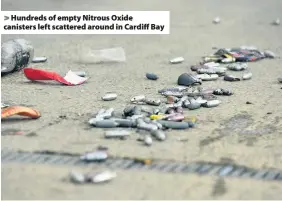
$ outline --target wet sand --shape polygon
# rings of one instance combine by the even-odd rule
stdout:
[[[282,76],[281,59],[260,61],[248,64],[253,76],[253,80],[231,83],[220,80],[213,82],[204,82],[203,87],[219,87],[233,90],[235,94],[229,97],[219,97],[223,103],[215,108],[186,111],[187,115],[196,116],[201,120],[195,129],[169,132],[167,141],[161,143],[155,142],[152,147],[145,147],[136,140],[138,136],[134,135],[126,141],[104,140],[102,129],[90,128],[87,124],[91,114],[103,107],[112,107],[121,112],[132,96],[143,94],[153,98],[161,98],[156,91],[166,87],[176,86],[177,77],[184,72],[189,72],[190,65],[197,63],[203,56],[214,52],[213,47],[234,47],[244,45],[254,45],[262,50],[269,49],[282,56],[282,26],[271,26],[270,22],[281,16],[282,1],[238,1],[234,2],[220,1],[172,1],[165,4],[160,1],[135,1],[123,0],[116,3],[109,1],[93,2],[89,0],[77,1],[59,1],[43,0],[40,4],[33,0],[23,2],[19,0],[14,1],[2,0],[2,10],[171,10],[171,34],[166,36],[140,35],[2,35],[2,41],[20,37],[30,40],[35,48],[35,55],[48,57],[48,63],[32,64],[32,66],[54,71],[63,75],[69,70],[86,72],[91,78],[84,85],[70,87],[47,83],[43,84],[29,82],[24,76],[22,72],[3,77],[1,83],[2,100],[31,106],[41,111],[42,117],[37,120],[22,120],[2,121],[2,131],[12,128],[37,133],[35,137],[17,136],[2,136],[2,147],[17,150],[49,150],[80,153],[94,149],[99,145],[108,146],[112,155],[169,159],[188,162],[201,161],[219,161],[227,158],[237,164],[255,168],[275,168],[282,169],[282,126],[281,85],[277,81],[277,77]],[[146,172],[121,171],[115,181],[106,185],[79,187],[60,181],[72,167],[56,167],[14,164],[2,166],[2,199],[9,199],[280,199],[282,194],[281,184],[274,182],[251,181],[246,179],[224,179],[228,190],[222,195],[214,196],[212,189],[217,177],[199,177],[195,175],[175,175]],[[126,50],[127,63],[88,65],[77,63],[77,52],[89,47],[99,49],[121,46]],[[101,96],[108,91],[114,91],[119,95],[116,101],[101,102]],[[186,59],[183,64],[170,65],[167,60],[181,55]],[[157,82],[144,79],[145,72],[152,72],[158,74],[160,78]],[[220,16],[223,22],[218,25],[211,24],[215,16]],[[240,76],[242,72],[231,73]],[[247,100],[254,104],[246,104]],[[17,177],[21,178],[15,183]]]

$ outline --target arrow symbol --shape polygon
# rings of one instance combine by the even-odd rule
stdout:
[[[4,20],[8,20],[10,18],[8,16],[4,16]]]

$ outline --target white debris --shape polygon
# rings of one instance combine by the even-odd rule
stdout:
[[[102,100],[107,101],[111,101],[116,99],[117,98],[117,94],[113,93],[109,93],[105,94],[102,98]]]
[[[272,23],[275,25],[280,25],[280,19],[278,18]]]
[[[170,60],[171,65],[172,64],[176,64],[181,63],[185,60],[184,59],[183,57],[177,57],[175,58]]]
[[[85,182],[85,178],[83,174],[79,173],[80,172],[71,171],[69,175],[70,180],[74,183],[76,183],[80,184]]]
[[[218,17],[217,17],[213,19],[213,23],[215,24],[219,24],[221,21],[222,20]]]
[[[115,172],[107,171],[105,171],[94,175],[91,180],[92,180],[93,183],[100,183],[109,181],[113,179],[117,176]]]

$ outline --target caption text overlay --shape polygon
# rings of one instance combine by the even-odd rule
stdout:
[[[2,21],[1,26],[1,33],[4,34],[170,34],[170,15],[169,11],[1,11],[1,18]]]

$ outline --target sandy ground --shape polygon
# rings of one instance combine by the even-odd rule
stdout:
[[[200,60],[201,56],[213,53],[212,47],[231,47],[245,45],[254,45],[262,49],[270,49],[282,56],[282,26],[271,26],[270,22],[281,16],[282,2],[278,0],[269,1],[255,0],[246,1],[240,0],[235,2],[219,0],[213,1],[197,1],[183,0],[164,2],[160,0],[151,1],[147,0],[139,1],[121,0],[117,2],[107,0],[103,1],[43,0],[39,3],[35,0],[2,0],[2,10],[171,10],[171,34],[166,36],[138,35],[2,35],[2,41],[19,37],[28,39],[34,44],[36,55],[48,57],[48,63],[31,65],[64,74],[70,69],[74,71],[81,70],[86,72],[90,77],[87,83],[80,86],[70,87],[53,84],[30,83],[21,72],[2,78],[1,83],[2,100],[31,106],[43,113],[41,118],[33,121],[15,119],[1,122],[2,131],[13,128],[25,131],[27,133],[34,132],[38,135],[34,137],[18,136],[2,136],[2,148],[26,150],[51,150],[81,153],[94,149],[98,144],[110,147],[111,154],[119,156],[135,156],[176,160],[189,162],[201,160],[210,161],[217,161],[228,158],[236,163],[256,168],[269,167],[282,169],[282,125],[281,86],[277,82],[277,77],[282,76],[281,60],[267,60],[248,64],[253,75],[253,79],[249,81],[230,83],[221,80],[203,83],[203,87],[219,87],[231,89],[236,93],[232,96],[219,98],[223,101],[219,107],[211,109],[202,109],[195,111],[186,111],[187,115],[196,116],[201,120],[197,127],[188,131],[169,132],[169,139],[164,143],[156,143],[150,148],[140,145],[135,136],[125,141],[111,141],[103,139],[103,129],[89,129],[87,122],[91,114],[103,107],[113,107],[120,112],[132,96],[143,94],[153,98],[160,98],[156,91],[161,88],[175,86],[177,78],[181,73],[190,71],[189,67]],[[148,172],[121,172],[113,183],[101,186],[91,186],[79,187],[64,183],[60,179],[66,175],[70,168],[41,166],[2,165],[2,199],[214,199],[282,199],[281,185],[274,182],[266,182],[231,179],[224,179],[228,190],[218,196],[213,196],[213,187],[218,179],[210,177],[200,177],[193,175],[173,175]],[[105,64],[87,65],[77,63],[77,55],[81,50],[89,48],[101,49],[122,46],[127,53],[127,62],[119,64]],[[115,91],[120,96],[113,102],[101,102],[101,96],[108,91]],[[187,60],[183,63],[178,65],[168,65],[168,60],[177,56],[182,56]],[[144,79],[145,72],[155,72],[161,77],[157,82]],[[218,15],[223,19],[221,25],[215,25],[210,22]],[[246,101],[254,103],[249,106]],[[188,139],[183,142],[178,139]]]

